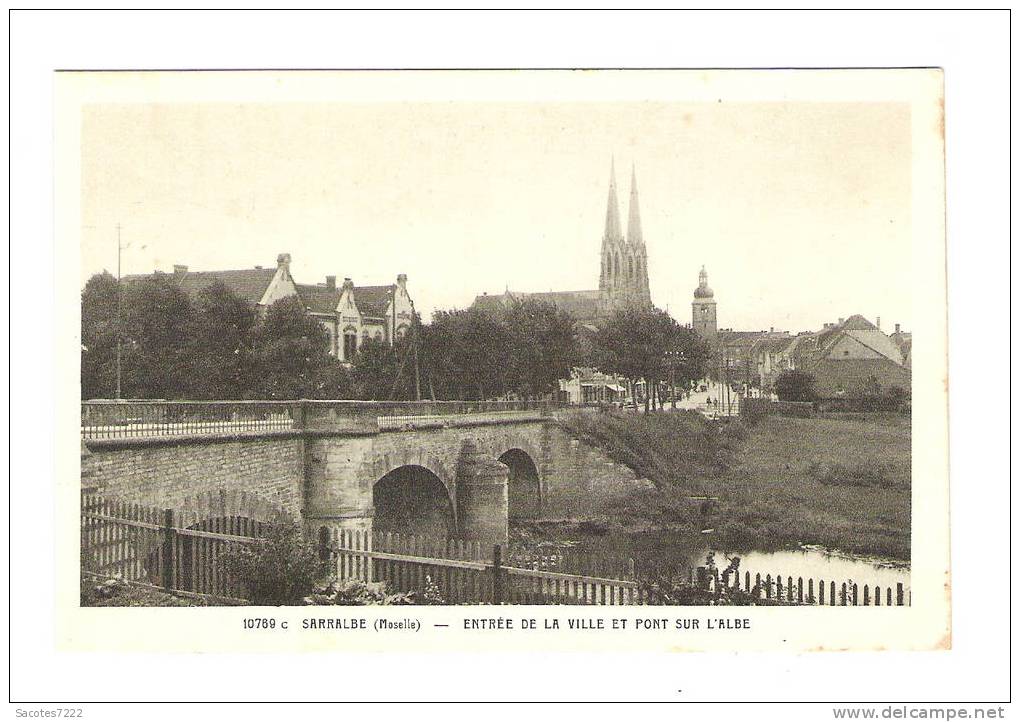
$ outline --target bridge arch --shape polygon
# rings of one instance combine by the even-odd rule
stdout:
[[[539,473],[535,462],[527,452],[519,448],[511,448],[498,457],[498,461],[509,468],[507,483],[508,505],[508,515],[511,520],[535,518],[540,515],[541,503],[541,489]]]
[[[454,500],[443,480],[432,470],[422,465],[409,464],[396,467],[376,480],[372,487],[372,501],[374,509],[373,527],[375,531],[447,538],[456,534],[456,528]]]
[[[260,524],[270,524],[295,521],[280,504],[253,493],[224,487],[207,491],[187,497],[178,506],[179,526],[189,527],[214,519],[244,518]]]

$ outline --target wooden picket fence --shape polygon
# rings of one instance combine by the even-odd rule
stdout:
[[[320,537],[320,554],[329,569],[335,568],[339,581],[385,582],[389,591],[423,591],[431,584],[447,604],[549,604],[642,605],[663,603],[650,584],[638,581],[656,578],[668,584],[684,584],[716,594],[724,586],[731,592],[746,592],[765,605],[900,606],[910,605],[910,592],[901,582],[893,586],[866,585],[751,572],[723,573],[717,568],[668,569],[664,573],[611,558],[602,568],[616,568],[616,574],[602,576],[574,573],[570,568],[598,566],[598,562],[580,553],[564,556],[557,553],[525,555],[512,547],[484,545],[480,542],[353,530],[333,531],[331,539]],[[523,558],[530,562],[530,567],[518,566]],[[515,561],[514,553],[523,555]]]
[[[749,572],[727,573],[714,568],[650,570],[613,555],[593,555],[555,550],[537,552],[512,545],[484,545],[476,541],[352,530],[322,530],[318,540],[324,574],[335,575],[341,581],[385,582],[388,591],[424,593],[430,586],[446,604],[542,604],[641,605],[662,603],[646,580],[655,577],[667,584],[684,584],[715,593],[723,588],[752,594],[763,604],[839,606],[910,606],[910,591],[901,583],[884,586]],[[203,596],[236,603],[244,601],[244,593],[222,570],[221,555],[232,544],[250,544],[266,534],[269,525],[240,516],[198,520],[192,512],[150,507],[83,494],[81,506],[81,570],[102,577],[117,576],[129,582],[157,586],[171,593]]]
[[[335,566],[339,581],[385,582],[389,591],[415,591],[422,593],[430,583],[446,604],[642,604],[638,583],[634,580],[602,578],[557,572],[508,566],[503,561],[504,548],[500,545],[488,546],[479,542],[353,530],[334,531],[328,546],[329,564]]]
[[[910,606],[910,590],[901,583],[894,585],[860,585],[851,581],[837,583],[836,581],[810,578],[806,580],[802,576],[761,574],[747,571],[728,574],[715,568],[700,567],[694,570],[691,583],[713,592],[725,587],[730,590],[747,592],[766,603],[798,605],[829,606]]]
[[[83,494],[81,505],[81,567],[83,571],[103,577],[118,577],[128,582],[157,586],[170,593],[192,594],[232,601],[243,601],[244,592],[225,575],[221,567],[220,557],[231,544],[247,544],[266,534],[267,524],[243,517],[228,517],[200,520],[185,512],[151,507]]]

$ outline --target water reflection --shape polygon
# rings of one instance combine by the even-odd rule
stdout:
[[[909,587],[910,575],[909,566],[899,565],[893,562],[882,560],[858,558],[830,553],[823,550],[810,549],[769,552],[756,552],[734,553],[716,552],[716,565],[725,567],[727,557],[735,555],[741,557],[740,570],[756,574],[798,578],[833,581],[839,583],[851,581],[863,585],[890,587],[900,582]]]
[[[572,542],[577,550],[607,559],[614,558],[632,559],[637,573],[686,574],[691,568],[705,564],[708,553],[714,551],[716,566],[725,568],[731,556],[740,556],[740,573],[750,572],[752,577],[756,574],[798,578],[840,583],[852,581],[860,585],[889,587],[901,582],[909,588],[910,568],[908,563],[836,553],[819,548],[807,547],[800,550],[732,552],[714,549],[710,537],[682,532],[655,531],[624,534],[609,533],[597,536],[576,536]]]

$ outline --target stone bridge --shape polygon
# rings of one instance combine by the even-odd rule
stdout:
[[[182,434],[167,426],[136,435],[111,433],[92,439],[83,426],[82,479],[83,491],[138,504],[188,510],[199,517],[241,516],[267,521],[284,514],[303,523],[310,538],[325,528],[393,531],[416,534],[438,534],[489,542],[506,541],[510,519],[587,518],[609,499],[638,484],[632,471],[611,461],[603,452],[574,438],[559,422],[562,411],[448,414],[441,417],[376,417],[370,408],[352,413],[349,407],[305,405],[289,427],[238,431],[213,426],[193,428]]]

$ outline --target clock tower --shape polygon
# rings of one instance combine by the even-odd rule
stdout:
[[[712,289],[708,286],[706,269],[703,265],[699,275],[699,286],[695,289],[692,304],[692,327],[699,335],[706,339],[714,339],[717,332],[717,316],[716,303]]]

